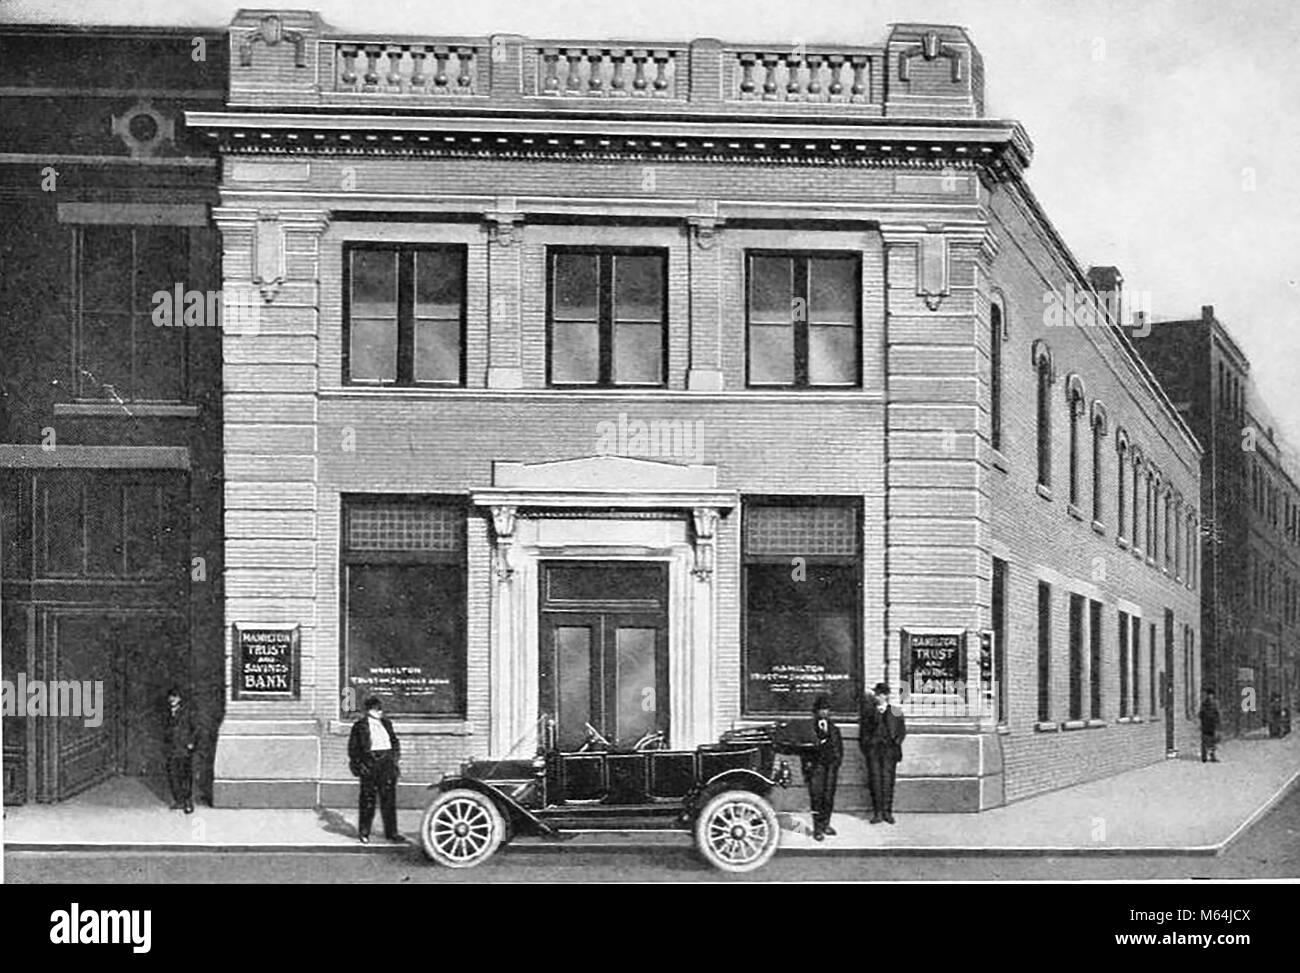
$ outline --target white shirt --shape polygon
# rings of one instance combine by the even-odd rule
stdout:
[[[392,745],[389,735],[380,719],[367,716],[370,733],[370,752],[375,752],[392,750]]]

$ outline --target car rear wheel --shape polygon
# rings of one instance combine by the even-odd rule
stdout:
[[[716,868],[731,872],[747,872],[761,867],[774,855],[779,839],[779,827],[776,813],[767,800],[751,791],[725,791],[710,800],[696,819],[694,840],[702,855]]]
[[[480,864],[496,851],[505,837],[506,825],[504,818],[492,800],[479,792],[467,789],[455,789],[441,794],[432,802],[425,814],[420,833],[425,854],[439,864],[454,868],[465,868]]]

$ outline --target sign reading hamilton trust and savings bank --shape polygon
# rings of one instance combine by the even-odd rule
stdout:
[[[298,699],[300,692],[300,674],[299,627],[295,625],[267,625],[257,626],[233,626],[234,648],[234,699]]]
[[[967,632],[955,629],[904,629],[901,634],[901,674],[904,687],[912,694],[960,695],[965,691],[967,675]]]

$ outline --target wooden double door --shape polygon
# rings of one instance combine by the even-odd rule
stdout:
[[[63,700],[79,697],[81,713],[51,712],[6,719],[6,737],[12,727],[21,740],[30,770],[21,786],[25,796],[44,801],[64,800],[117,774],[163,780],[162,715],[166,690],[173,685],[185,686],[188,676],[188,624],[185,615],[172,612],[113,612],[32,607],[35,639],[28,655],[30,665],[22,667],[28,684],[34,676],[51,688],[46,705],[53,710],[55,686],[65,686]],[[8,654],[13,643],[6,642],[6,679],[17,678]],[[26,794],[28,781],[35,793]]]
[[[629,749],[649,733],[669,734],[668,687],[667,565],[650,562],[620,561],[543,561],[540,576],[540,663],[539,682],[541,710],[555,721],[558,747],[566,752],[578,749],[587,740],[590,726],[617,748]]]

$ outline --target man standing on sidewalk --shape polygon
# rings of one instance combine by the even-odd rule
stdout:
[[[895,823],[892,811],[897,764],[902,759],[902,744],[906,734],[905,720],[901,712],[889,705],[889,686],[883,682],[877,684],[864,700],[860,714],[859,745],[866,761],[869,787],[873,806],[872,825],[881,822]]]
[[[1203,701],[1198,714],[1200,722],[1201,736],[1201,762],[1207,762],[1207,753],[1209,762],[1218,762],[1216,750],[1220,718],[1220,713],[1215,697],[1214,689],[1206,688],[1203,692]]]
[[[358,831],[360,843],[368,843],[376,805],[378,799],[386,839],[396,843],[404,840],[397,829],[396,814],[396,784],[399,774],[400,744],[391,721],[383,715],[382,702],[376,695],[365,700],[366,714],[355,722],[350,735],[348,752],[351,772],[360,779]]]
[[[185,813],[192,813],[194,809],[192,798],[193,755],[197,740],[195,728],[189,707],[184,703],[180,689],[174,686],[167,692],[167,710],[164,720],[163,740],[167,777],[172,796],[171,809],[184,809]]]
[[[830,718],[829,699],[825,696],[819,696],[814,703],[813,742],[803,757],[802,770],[809,789],[815,840],[822,841],[826,835],[835,835],[836,831],[831,825],[838,774],[843,755],[843,746],[840,730]]]

